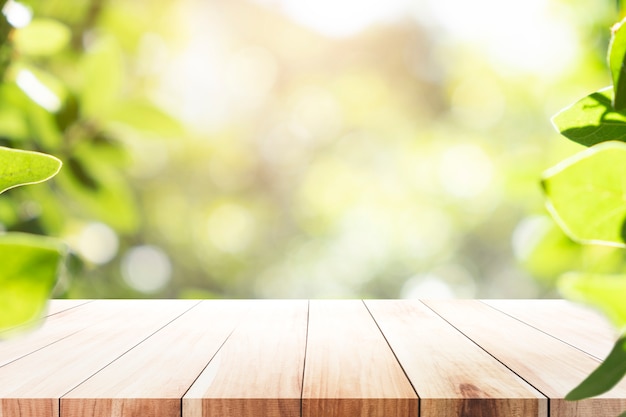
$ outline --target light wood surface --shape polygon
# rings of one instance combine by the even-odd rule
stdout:
[[[119,414],[122,409],[126,415],[135,416],[168,417],[180,414],[180,399],[190,387],[236,326],[248,308],[247,304],[231,301],[216,301],[212,302],[202,302],[171,322],[139,345],[129,351],[61,398],[61,412],[63,416],[82,417],[104,417]]]
[[[391,417],[412,416],[417,414],[418,405],[417,396],[406,378],[402,369],[364,304],[357,300],[342,300],[330,301],[310,300],[307,352],[304,379],[302,410],[304,417],[324,416],[329,417],[357,417],[370,415]]]
[[[306,342],[308,301],[304,300],[275,300],[253,302],[249,313],[210,362],[183,399],[183,417],[259,417],[300,417],[300,402]]]
[[[599,417],[615,417],[626,409],[626,381],[622,381],[616,388],[598,398],[574,402],[565,401],[563,397],[599,365],[599,360],[556,338],[493,308],[477,300],[456,300],[452,301],[425,301],[425,304],[456,328],[549,398],[549,417],[568,417],[580,415]]]
[[[604,359],[611,350],[618,337],[618,331],[598,312],[589,308],[563,300],[483,300],[483,302],[511,316],[586,352],[599,359]],[[562,320],[545,319],[556,311],[568,319]]]
[[[65,310],[71,309],[85,304],[91,302],[92,300],[77,299],[75,300],[67,300],[65,299],[59,300],[54,299],[49,301],[47,308],[46,316],[50,316]]]
[[[594,312],[564,301],[547,300],[424,300],[203,300],[53,300],[47,318],[39,328],[18,338],[0,341],[0,417],[432,417],[615,417],[626,410],[626,381],[601,397],[579,402],[565,402],[562,397],[600,363],[599,357],[612,345],[610,326]]]
[[[57,312],[40,323],[40,327],[32,331],[8,339],[1,342],[0,347],[0,366],[5,365],[29,354],[59,341],[87,327],[92,323],[105,319],[108,315],[117,314],[113,311],[104,309],[100,303],[84,304],[79,307],[73,306],[67,309],[59,308]]]
[[[45,324],[47,318],[59,313],[79,306],[88,303],[90,300],[50,300],[45,307],[44,311],[41,316],[33,320],[5,330],[0,332],[0,340],[10,340],[18,338],[31,333]]]
[[[483,417],[496,417],[500,416],[517,417],[528,416],[547,417],[547,401],[544,396],[459,332],[419,301],[369,300],[366,304],[390,345],[420,398],[420,415],[424,417],[452,417],[468,415],[479,415]]]
[[[3,400],[0,417],[42,417],[57,416],[59,412],[59,398],[158,330],[193,306],[197,301],[142,301],[133,302],[113,301],[102,301],[94,302],[102,313],[102,319],[91,322],[87,321],[89,326],[71,335],[10,363],[0,367],[0,396]],[[38,399],[36,408],[32,408],[33,399]],[[76,320],[89,320],[86,316]]]

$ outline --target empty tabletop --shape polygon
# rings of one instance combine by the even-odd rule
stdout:
[[[595,369],[610,350],[618,336],[604,318],[593,311],[563,300],[132,300],[53,300],[44,319],[28,331],[0,338],[0,417],[431,417],[615,417],[626,410],[626,382],[620,382],[612,390],[596,398],[575,402],[564,401],[565,395]]]

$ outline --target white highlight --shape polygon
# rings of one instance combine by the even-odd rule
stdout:
[[[42,107],[51,112],[55,112],[59,110],[61,106],[61,101],[57,95],[44,84],[30,71],[24,69],[19,71],[16,78],[16,83],[31,99]]]
[[[15,28],[22,28],[26,26],[31,22],[33,15],[31,10],[26,6],[20,3],[13,0],[9,0],[2,9],[2,13],[6,16],[8,22]]]
[[[137,290],[146,293],[153,293],[162,289],[167,285],[171,278],[172,267],[169,257],[160,249],[154,246],[146,245],[134,247],[126,253],[121,265],[123,278],[128,285]]]
[[[77,238],[77,249],[81,256],[92,263],[99,264],[105,264],[114,258],[117,253],[119,246],[119,241],[115,232],[108,226],[102,223],[93,222],[83,228]]]

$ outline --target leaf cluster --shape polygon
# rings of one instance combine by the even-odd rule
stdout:
[[[548,200],[548,209],[566,234],[579,243],[589,245],[604,245],[626,248],[626,27],[623,21],[612,27],[612,35],[607,58],[612,78],[612,86],[589,95],[563,110],[553,118],[553,123],[559,132],[567,138],[588,148],[553,167],[544,174],[542,185]],[[619,328],[626,329],[626,310],[624,302],[626,294],[626,275],[573,272],[561,277],[560,284],[561,291],[570,298],[594,305],[605,313]],[[617,384],[626,374],[626,336],[622,335],[603,363],[587,378],[567,395],[567,400],[578,400],[602,394]]]

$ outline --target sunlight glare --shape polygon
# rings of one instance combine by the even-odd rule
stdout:
[[[461,198],[470,198],[475,197],[486,191],[491,184],[494,176],[494,167],[490,157],[478,146],[470,143],[450,146],[442,155],[439,171],[440,180],[444,189],[451,195]]]
[[[385,1],[371,0],[282,0],[282,6],[286,13],[297,22],[309,27],[324,35],[332,37],[345,37],[354,35],[375,23],[389,21],[397,18],[406,13],[408,0],[389,0]]]
[[[504,69],[536,73],[558,74],[574,62],[579,52],[578,41],[574,29],[553,3],[546,0],[531,0],[515,2],[503,2],[499,0],[477,0],[470,2],[455,0],[430,0],[429,4],[435,20],[452,40],[476,45],[485,52],[494,63]],[[420,13],[420,9],[415,8],[415,14]]]

